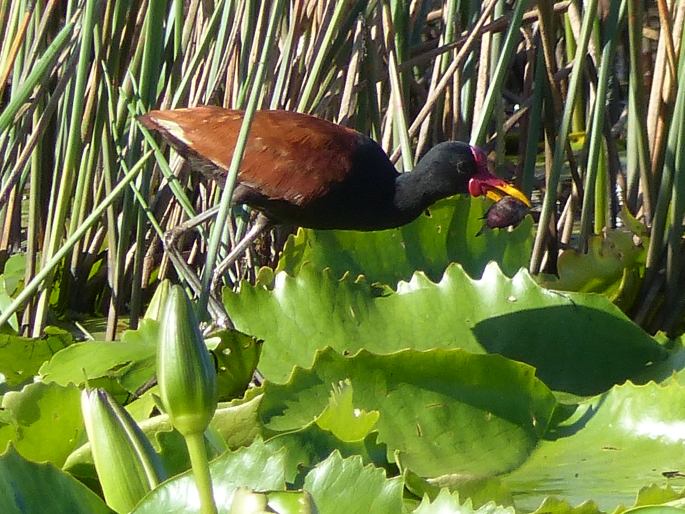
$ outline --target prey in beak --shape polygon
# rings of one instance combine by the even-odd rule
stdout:
[[[504,180],[496,176],[489,172],[487,164],[487,157],[483,150],[475,146],[471,146],[471,150],[477,167],[477,172],[470,178],[468,186],[470,195],[475,197],[483,195],[492,200],[497,202],[508,196],[514,198],[530,208],[532,206],[530,201],[524,193]]]

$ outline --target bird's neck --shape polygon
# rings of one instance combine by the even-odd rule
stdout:
[[[394,200],[395,207],[408,216],[412,215],[416,217],[423,211],[438,200],[449,195],[446,191],[445,187],[430,169],[423,169],[420,162],[414,170],[410,172],[400,174],[396,180],[396,184]]]

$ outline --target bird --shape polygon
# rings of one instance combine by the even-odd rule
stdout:
[[[285,110],[256,110],[254,114],[231,203],[247,205],[258,212],[253,226],[219,267],[224,271],[260,233],[273,226],[283,224],[326,230],[376,231],[402,226],[415,219],[437,200],[457,194],[483,195],[495,201],[510,196],[530,207],[530,201],[523,192],[488,171],[487,158],[483,150],[463,142],[447,141],[432,147],[417,163],[411,172],[399,173],[379,144],[362,133],[311,115]],[[154,110],[138,117],[139,122],[150,131],[159,133],[191,166],[223,187],[245,113],[211,105],[169,110]]]

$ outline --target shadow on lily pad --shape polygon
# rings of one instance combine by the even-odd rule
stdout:
[[[538,377],[553,389],[584,395],[600,393],[643,372],[653,364],[666,358],[667,352],[647,334],[636,325],[619,319],[603,311],[577,305],[571,311],[567,306],[520,310],[482,320],[472,330],[478,341],[488,352],[501,354],[509,358],[527,363],[536,367]]]

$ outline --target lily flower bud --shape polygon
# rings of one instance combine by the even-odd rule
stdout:
[[[171,284],[170,281],[165,279],[159,283],[144,315],[144,319],[151,319],[159,321],[163,311],[170,289]]]
[[[126,410],[119,405],[107,392],[101,389],[83,391],[81,398],[81,405],[86,431],[90,442],[93,459],[107,504],[117,512],[130,512],[145,494],[153,489],[166,478],[166,473],[159,457],[152,447],[150,442]]]
[[[184,436],[204,432],[213,416],[217,405],[217,392],[216,373],[211,356],[205,344],[192,306],[182,287],[174,285],[169,292],[161,320],[160,337],[157,358],[157,376],[162,404],[174,427]]]

